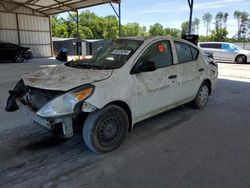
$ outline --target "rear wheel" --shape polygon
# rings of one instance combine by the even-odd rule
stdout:
[[[203,108],[206,104],[208,100],[209,96],[209,87],[207,83],[205,82],[204,82],[199,89],[197,94],[193,102],[193,104],[194,108],[199,109]]]
[[[236,63],[241,64],[246,63],[246,57],[243,55],[239,55],[238,57],[237,55],[236,62]]]
[[[20,54],[16,54],[14,58],[14,62],[19,63],[23,63],[24,61],[24,59],[22,55]]]
[[[128,117],[126,113],[123,109],[118,106],[114,105],[109,105],[104,108],[90,114],[85,121],[83,129],[83,138],[87,146],[92,150],[97,153],[102,153],[109,152],[115,149],[121,145],[126,138],[129,126],[129,122]]]

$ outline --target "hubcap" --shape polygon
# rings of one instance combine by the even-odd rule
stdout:
[[[239,63],[243,63],[244,62],[244,58],[241,56],[237,58],[237,62]]]
[[[205,84],[201,89],[199,95],[199,99],[198,97],[199,101],[199,102],[202,106],[206,104],[208,98],[209,92],[208,88]]]
[[[99,142],[104,146],[109,144],[115,140],[116,140],[117,137],[119,137],[119,133],[121,129],[121,124],[116,117],[108,117],[102,121],[101,124],[98,129],[98,134]]]
[[[17,55],[16,58],[16,62],[22,62],[23,59],[21,55]]]

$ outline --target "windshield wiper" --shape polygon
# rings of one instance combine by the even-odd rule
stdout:
[[[72,67],[77,68],[83,68],[92,69],[92,66],[85,64],[72,64]]]
[[[71,67],[76,68],[84,68],[96,70],[98,69],[98,66],[86,64],[71,64]]]

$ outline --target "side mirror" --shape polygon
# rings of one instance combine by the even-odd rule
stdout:
[[[214,59],[213,53],[211,52],[204,52],[206,56],[212,59]]]
[[[135,65],[131,71],[131,74],[137,74],[143,72],[152,72],[156,70],[155,63],[156,62],[151,61],[147,61],[143,60],[145,61],[138,61]]]

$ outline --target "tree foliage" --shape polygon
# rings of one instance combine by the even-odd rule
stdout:
[[[154,36],[161,36],[165,35],[165,32],[163,26],[159,23],[157,23],[155,24],[151,26],[150,25],[149,35]]]
[[[200,20],[197,18],[196,17],[194,21],[192,21],[191,29],[191,33],[195,33],[198,34],[199,30]],[[186,21],[181,24],[182,32],[181,30],[182,35],[188,34],[189,26],[189,21]]]
[[[94,13],[89,11],[84,11],[79,14],[79,35],[81,39],[114,39],[118,38],[119,34],[118,20],[116,16],[110,16],[102,17],[98,16]],[[161,23],[156,23],[150,26],[148,31],[146,26],[143,26],[136,22],[124,24],[121,28],[122,32],[122,36],[155,36],[157,35],[162,36],[166,36],[179,37],[184,34],[188,34],[188,30],[189,22],[188,21],[181,23],[181,30],[174,28],[164,27]],[[205,13],[202,18],[202,20],[206,29],[206,36],[200,36],[200,41],[229,41],[227,37],[228,33],[227,28],[228,13],[218,12],[214,18],[215,22],[214,29],[211,30],[210,28],[213,16],[209,13]],[[52,29],[52,35],[55,37],[64,37],[62,38],[74,37],[74,38],[78,37],[76,19],[77,21],[76,13],[71,13],[65,18],[59,17],[58,15],[54,15],[51,17]],[[246,41],[248,37],[250,41],[250,17],[247,12],[235,11],[234,16],[238,25],[237,39]],[[192,33],[199,34],[200,22],[199,18],[194,18],[194,21],[192,21],[191,29]],[[234,41],[235,39],[229,39]],[[211,34],[209,35],[210,30]]]
[[[249,14],[246,12],[245,11],[243,12],[236,10],[234,13],[234,18],[237,19],[238,29],[237,37],[239,42],[243,37],[245,39],[247,36],[248,34],[250,37],[250,21]]]

